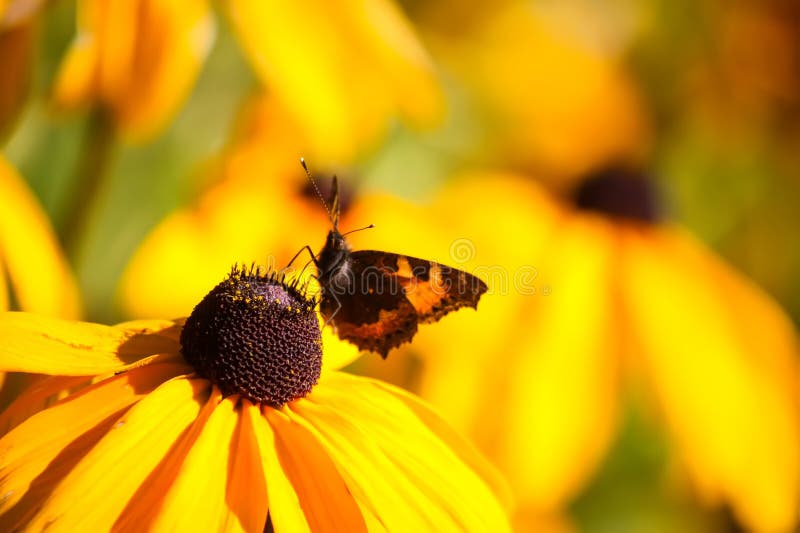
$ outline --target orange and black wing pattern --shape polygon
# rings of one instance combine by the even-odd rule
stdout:
[[[435,322],[448,313],[463,307],[476,308],[481,295],[486,292],[487,286],[483,281],[463,271],[434,262],[392,253],[368,250],[351,252],[347,262],[347,272],[350,279],[347,290],[322,297],[321,312],[328,322],[333,325],[339,337],[353,343],[361,349],[377,352],[385,358],[391,349],[411,340],[416,333],[418,324]]]

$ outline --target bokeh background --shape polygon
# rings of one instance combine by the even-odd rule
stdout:
[[[297,161],[304,155],[323,190],[336,172],[343,187],[343,230],[375,223],[378,228],[351,236],[354,246],[418,255],[476,272],[491,284],[478,312],[462,311],[422,330],[415,342],[382,361],[372,354],[355,361],[351,370],[384,378],[422,395],[481,448],[508,478],[517,500],[515,523],[519,531],[790,531],[797,526],[800,477],[796,330],[800,311],[800,8],[793,0],[740,1],[686,0],[436,2],[378,0],[325,2],[154,0],[0,1],[0,265],[2,306],[110,323],[133,318],[183,316],[238,261],[282,266],[302,245],[321,246],[330,222]]]

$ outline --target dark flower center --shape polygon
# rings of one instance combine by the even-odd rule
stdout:
[[[327,179],[317,180],[313,183],[306,179],[300,190],[300,196],[318,207],[320,200],[320,195],[328,202],[332,196],[332,179]],[[340,214],[345,215],[353,203],[355,196],[355,189],[349,184],[353,181],[346,178],[338,180],[339,200]],[[330,172],[324,173],[320,172],[315,174],[322,176],[330,176],[335,173]]]
[[[320,376],[322,355],[320,327],[315,310],[315,302],[294,286],[286,283],[278,274],[264,274],[255,268],[246,269],[234,267],[228,278],[213,288],[194,309],[181,332],[182,354],[201,376],[215,383],[225,395],[239,394],[251,401],[277,407],[308,394]]]
[[[617,168],[609,168],[593,174],[583,181],[576,191],[574,201],[578,208],[600,212],[609,215],[643,222],[656,223],[661,217],[659,200],[656,188],[652,180],[631,171]]]

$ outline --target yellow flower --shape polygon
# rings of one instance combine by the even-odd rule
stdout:
[[[657,221],[649,182],[624,175],[603,174],[582,184],[574,205],[556,202],[533,184],[511,175],[490,174],[459,180],[428,207],[381,204],[380,209],[354,208],[352,216],[373,222],[382,230],[355,234],[350,238],[355,249],[387,249],[437,259],[483,276],[490,288],[476,313],[458,313],[420,331],[408,351],[422,360],[420,392],[458,428],[468,433],[508,477],[523,512],[533,518],[559,512],[586,486],[610,447],[619,423],[622,390],[652,401],[692,484],[707,504],[728,504],[745,527],[765,531],[788,531],[796,524],[800,489],[800,432],[797,414],[797,340],[793,325],[777,304],[682,229]]]
[[[191,89],[213,41],[215,28],[207,0],[125,0],[121,2],[110,2],[106,0],[79,0],[77,7],[77,34],[63,61],[54,89],[54,99],[57,105],[69,109],[95,104],[110,112],[118,129],[130,137],[138,139],[152,135],[161,129],[177,111]]]
[[[21,396],[0,418],[0,425],[9,432],[0,440],[0,523],[3,529],[105,530],[116,529],[196,530],[295,531],[438,530],[507,531],[506,516],[493,491],[501,488],[489,466],[418,398],[381,382],[340,373],[326,354],[321,377],[322,348],[316,312],[302,292],[258,271],[237,270],[211,291],[186,321],[138,321],[111,327],[16,313],[0,314],[0,363],[4,370],[40,373],[50,376]],[[36,407],[58,390],[76,390],[38,413]]]
[[[302,126],[313,151],[326,161],[345,162],[371,148],[380,134],[386,131],[394,118],[403,118],[413,125],[424,126],[438,122],[442,114],[442,99],[431,62],[400,10],[391,0],[348,1],[331,3],[320,0],[284,2],[266,0],[228,0],[227,4],[233,25],[258,76],[295,121]]]
[[[537,3],[512,0],[477,4],[466,10],[461,2],[438,2],[425,4],[419,25],[437,59],[449,68],[468,95],[480,129],[474,131],[473,155],[506,167],[529,168],[561,185],[610,160],[639,161],[649,148],[649,124],[634,83],[623,65],[624,44],[630,32],[605,5],[598,9],[593,2]],[[611,43],[604,33],[616,36]],[[631,9],[630,17],[636,18],[635,9]]]
[[[10,165],[0,155],[0,311],[9,309],[10,305],[5,280],[9,280],[15,300],[21,309],[38,313],[76,319],[80,313],[79,295],[73,276],[48,220],[42,209],[24,181]]]

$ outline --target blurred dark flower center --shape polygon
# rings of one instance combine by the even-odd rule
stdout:
[[[607,215],[644,222],[654,223],[661,219],[661,207],[657,189],[652,181],[645,176],[628,170],[609,168],[593,174],[583,181],[577,189],[574,198],[575,205],[581,209],[596,211]]]
[[[201,376],[215,383],[225,395],[238,394],[256,403],[264,403],[274,407],[307,395],[318,381],[321,369],[321,332],[315,309],[315,302],[294,286],[287,283],[276,273],[265,274],[256,268],[247,269],[234,267],[229,277],[211,290],[195,308],[186,322],[181,334],[182,354]]]
[[[334,175],[334,173],[314,173],[319,176],[330,176],[325,179],[315,178],[316,187],[319,189],[319,195],[313,183],[306,179],[304,184],[300,190],[300,195],[308,201],[318,204],[320,201],[320,195],[329,203],[332,197],[333,185],[333,180],[329,177]],[[339,178],[338,182],[340,213],[342,215],[346,214],[355,197],[353,186],[350,186],[351,180]]]

